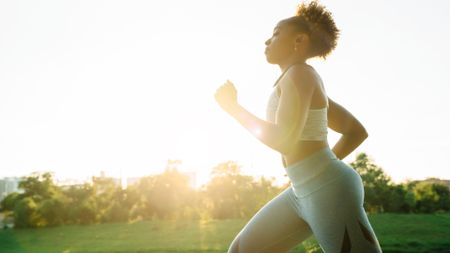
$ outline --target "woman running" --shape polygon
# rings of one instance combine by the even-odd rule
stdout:
[[[261,120],[239,105],[237,99],[237,92],[233,84],[228,81],[216,91],[215,98],[220,106],[263,143],[282,154],[283,164],[291,183],[289,187],[269,202],[256,213],[238,234],[231,244],[228,253],[279,253],[288,251],[313,234],[325,253],[341,252],[362,253],[381,252],[381,248],[363,207],[364,195],[363,183],[360,176],[356,171],[341,160],[349,154],[369,136],[360,122],[343,107],[327,97],[321,78],[315,70],[305,62],[310,58],[319,57],[325,58],[335,47],[339,32],[330,12],[315,1],[298,5],[297,15],[280,21],[274,29],[272,37],[265,42],[266,48],[265,53],[268,63],[279,65],[283,72],[275,84],[267,106],[267,121]],[[331,150],[327,140],[327,127],[343,135]]]

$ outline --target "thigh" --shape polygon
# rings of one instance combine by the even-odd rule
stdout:
[[[317,220],[312,219],[311,226],[316,239],[325,253],[378,253],[382,252],[378,241],[374,231],[370,223],[364,210],[361,206],[359,211],[349,210],[353,215],[341,217],[335,215],[331,217],[322,216]]]
[[[310,226],[317,240],[324,252],[329,253],[376,253],[381,252],[380,246],[363,207],[361,194],[364,194],[362,183],[359,176],[356,172],[349,170],[346,174],[312,194],[300,203],[305,203],[304,215]]]
[[[279,253],[286,252],[307,238],[312,234],[310,227],[299,215],[292,201],[292,189],[288,188],[261,208],[250,220],[239,233],[233,241],[227,253]]]

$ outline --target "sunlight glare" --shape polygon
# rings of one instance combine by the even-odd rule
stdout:
[[[259,127],[255,127],[253,130],[254,133],[258,136],[260,136],[262,132],[260,128]]]

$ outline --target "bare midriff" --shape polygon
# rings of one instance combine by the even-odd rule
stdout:
[[[328,141],[324,140],[322,141],[300,141],[294,146],[293,151],[288,154],[283,155],[283,158],[285,162],[285,166],[288,166],[296,163],[302,160],[312,154],[328,146]]]

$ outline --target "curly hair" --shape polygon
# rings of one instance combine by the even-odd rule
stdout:
[[[335,23],[331,13],[323,6],[314,0],[308,3],[304,2],[298,5],[297,11],[295,17],[299,19],[297,23],[301,29],[308,33],[311,41],[310,53],[312,57],[318,57],[325,58],[335,49],[340,32]],[[304,28],[306,22],[307,24],[307,29]]]

